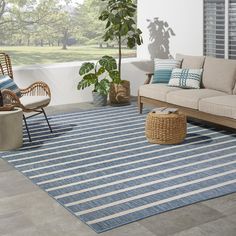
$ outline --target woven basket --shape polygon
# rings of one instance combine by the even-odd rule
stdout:
[[[111,84],[109,96],[110,101],[111,105],[120,104],[120,105],[125,104],[130,104],[130,82],[125,80],[123,80],[121,84]]]
[[[158,114],[150,112],[147,117],[146,122],[145,132],[147,138],[150,143],[161,144],[178,144],[183,142],[186,136],[187,124],[185,115],[177,111],[177,112],[169,114]]]

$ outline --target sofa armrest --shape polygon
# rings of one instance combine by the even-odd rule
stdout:
[[[155,74],[153,73],[146,73],[147,77],[146,82],[145,80],[144,84],[149,84],[151,80],[153,75]]]

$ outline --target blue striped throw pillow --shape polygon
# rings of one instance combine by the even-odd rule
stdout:
[[[172,71],[175,68],[180,68],[181,66],[182,61],[181,60],[169,59],[154,59],[154,76],[152,82],[153,83],[168,83],[171,77]]]
[[[8,89],[15,93],[18,97],[21,97],[21,93],[19,88],[13,80],[13,78],[12,80],[9,76],[5,75],[1,75],[0,78],[0,90],[7,89]]]
[[[200,89],[201,80],[202,78],[202,74],[203,70],[201,69],[173,69],[172,73],[171,78],[168,85],[173,87],[177,87],[189,89]]]

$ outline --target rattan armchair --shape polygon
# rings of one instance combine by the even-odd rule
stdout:
[[[47,84],[41,81],[34,83],[27,88],[19,90],[21,91],[22,98],[21,96],[20,99],[15,93],[7,89],[3,89],[2,92],[3,100],[8,102],[9,103],[10,103],[16,107],[20,107],[23,111],[24,113],[23,118],[28,135],[30,141],[31,141],[31,137],[27,123],[27,119],[34,116],[39,114],[43,114],[47,122],[49,128],[52,133],[52,129],[49,122],[46,114],[44,108],[49,105],[51,98],[51,94],[50,89]],[[0,75],[7,75],[12,79],[14,79],[13,74],[12,66],[10,56],[5,53],[0,53]],[[34,113],[33,115],[27,116],[26,117],[25,113]]]

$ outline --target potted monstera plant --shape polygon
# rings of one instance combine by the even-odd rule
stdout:
[[[109,56],[103,56],[100,60],[95,63],[93,62],[87,62],[83,63],[79,71],[79,75],[82,76],[82,80],[78,83],[78,90],[82,89],[82,90],[86,88],[86,87],[93,86],[93,90],[92,92],[93,98],[93,102],[95,106],[103,106],[107,105],[107,97],[109,93],[111,83],[120,83],[120,77],[119,73],[117,69],[117,65],[116,61],[113,57]]]
[[[105,33],[103,37],[105,42],[110,41],[116,41],[118,45],[118,55],[119,53],[118,62],[118,70],[121,76],[122,45],[126,44],[129,49],[133,48],[137,45],[142,45],[143,41],[141,36],[142,32],[140,29],[136,27],[136,22],[135,20],[137,7],[136,0],[100,0],[106,3],[104,9],[101,13],[99,17],[100,20],[106,22]],[[121,80],[120,83],[116,83],[111,85],[110,94],[110,100],[111,104],[117,104],[124,105],[130,103],[130,85],[129,81],[125,80]]]

